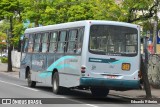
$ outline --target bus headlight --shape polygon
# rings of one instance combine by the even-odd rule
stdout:
[[[130,63],[122,63],[122,70],[129,71],[131,66],[130,67]]]

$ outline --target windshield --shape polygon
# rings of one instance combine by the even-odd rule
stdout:
[[[91,53],[98,54],[108,55],[119,56],[133,56],[137,55],[138,47],[138,32],[136,28],[131,28],[122,26],[108,25],[92,25],[90,29],[90,35],[89,46],[89,50]]]

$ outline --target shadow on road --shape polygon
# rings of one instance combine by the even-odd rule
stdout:
[[[63,95],[64,96],[68,99],[76,100],[79,101],[83,102],[87,104],[87,103],[94,104],[130,104],[131,100],[131,99],[119,97],[117,96],[108,95],[107,97],[103,98],[97,98],[93,97],[89,90],[82,90],[72,89],[68,89],[64,88],[63,92],[59,95]],[[36,85],[36,89],[38,89],[42,91],[48,92],[54,95],[52,91],[52,88],[51,87],[37,86]]]

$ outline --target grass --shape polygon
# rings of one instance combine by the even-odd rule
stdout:
[[[3,63],[7,63],[8,62],[8,58],[6,57],[0,57],[1,62]]]

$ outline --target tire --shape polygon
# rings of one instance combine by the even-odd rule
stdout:
[[[52,87],[53,93],[58,94],[60,94],[61,90],[61,87],[59,85],[59,76],[58,72],[55,72],[52,79],[53,82]]]
[[[93,96],[96,97],[106,97],[108,95],[109,91],[109,89],[105,88],[96,88],[94,87],[90,89]]]
[[[31,74],[32,73],[28,72],[28,76],[27,80],[29,88],[30,87],[35,87],[36,86],[36,82],[31,80]]]

